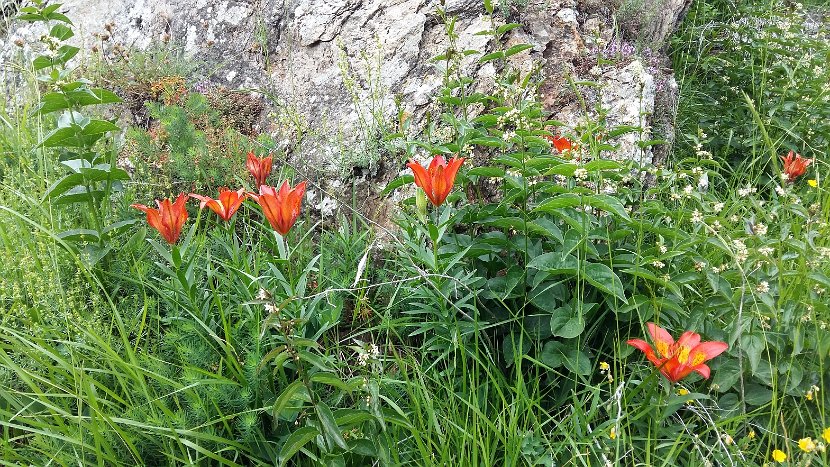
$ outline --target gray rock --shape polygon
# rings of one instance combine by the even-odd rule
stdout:
[[[209,65],[198,70],[215,83],[232,88],[256,89],[269,98],[276,113],[291,111],[300,127],[282,125],[265,115],[258,130],[272,134],[279,141],[298,142],[302,136],[302,146],[290,148],[291,162],[303,169],[321,169],[330,178],[354,174],[353,166],[368,170],[359,174],[373,187],[399,172],[403,160],[380,161],[380,150],[364,142],[371,139],[373,128],[395,121],[396,95],[418,129],[434,104],[433,97],[443,81],[443,62],[430,62],[430,58],[445,52],[449,44],[436,11],[439,0],[220,0],[65,0],[62,10],[75,21],[77,36],[71,40],[88,50],[95,45],[144,49],[164,41],[181,46],[185,54]],[[544,102],[555,117],[575,125],[582,116],[574,98],[568,98],[566,77],[600,81],[600,102],[609,109],[613,123],[648,127],[654,107],[654,77],[640,61],[580,69],[579,63],[611,41],[614,26],[606,6],[572,0],[529,0],[526,8],[514,9],[511,20],[525,24],[507,35],[507,45],[528,41],[534,48],[511,57],[511,65],[527,72],[539,61],[547,78]],[[479,0],[446,0],[445,10],[456,17],[457,48],[492,52],[491,36],[476,35],[490,26]],[[14,43],[22,41],[24,54],[38,47],[41,27],[14,23],[4,34],[0,31],[0,62],[13,61],[21,49]],[[491,63],[480,65],[476,56],[467,56],[459,64],[463,73],[479,78],[481,90],[491,89],[497,70]],[[647,33],[661,40],[687,6],[685,1],[665,0],[655,32]],[[643,135],[626,135],[618,155],[648,160],[651,155],[636,148],[637,139],[648,136],[647,130]],[[325,197],[339,195],[332,186],[332,193],[320,193],[316,202],[321,211],[334,205]],[[114,28],[105,44],[93,37],[112,21]],[[14,72],[4,66],[0,82],[9,83]],[[387,168],[379,171],[378,162],[386,162]]]

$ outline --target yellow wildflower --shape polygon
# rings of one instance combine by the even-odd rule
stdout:
[[[823,434],[822,436],[827,443],[830,443],[830,427],[824,429]]]
[[[814,441],[809,437],[803,438],[798,441],[798,445],[801,450],[807,453],[813,452],[816,448]]]
[[[610,365],[606,362],[604,361],[599,363],[599,367],[601,371],[606,371],[610,369]]]
[[[616,439],[617,435],[616,429],[613,425],[610,429],[609,434],[609,438],[612,440]]]
[[[811,187],[816,188],[817,186],[817,180],[815,179],[809,179],[807,182]]]
[[[781,463],[785,462],[787,458],[787,455],[782,451],[778,449],[772,451],[772,457],[776,462]]]
[[[753,431],[755,430],[750,430],[748,434],[749,439],[755,439],[756,435],[757,434]]]

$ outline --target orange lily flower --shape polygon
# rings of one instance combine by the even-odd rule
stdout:
[[[246,166],[249,171],[255,180],[257,190],[261,185],[265,185],[268,177],[271,172],[273,163],[273,157],[269,155],[268,157],[259,158],[252,152],[247,153],[247,159]]]
[[[236,191],[225,189],[221,190],[219,194],[218,199],[214,199],[193,193],[189,194],[190,197],[201,201],[200,209],[204,209],[207,206],[223,219],[226,223],[233,216],[247,196],[243,188]]]
[[[188,217],[185,204],[188,196],[183,193],[178,196],[175,202],[171,202],[169,198],[162,201],[156,200],[158,209],[150,208],[144,205],[138,204],[133,204],[130,206],[140,210],[147,214],[147,221],[149,225],[159,231],[163,238],[171,245],[176,243],[181,233],[182,228]]]
[[[432,204],[439,207],[446,199],[451,191],[458,171],[465,159],[454,156],[448,163],[441,155],[436,154],[426,170],[420,163],[413,161],[408,161],[407,166],[413,171],[416,186],[421,187]]]
[[[805,173],[808,166],[812,163],[812,159],[805,159],[800,155],[791,150],[786,157],[781,157],[784,166],[783,173],[787,176],[787,180],[791,182]]]
[[[265,185],[260,185],[260,195],[250,194],[251,197],[255,199],[262,208],[265,216],[274,230],[275,230],[283,236],[286,236],[300,214],[301,203],[306,187],[306,181],[302,182],[292,189],[286,180],[278,191],[273,187]]]
[[[567,151],[575,150],[579,148],[574,142],[567,138],[562,136],[552,136],[544,135],[544,138],[548,139],[559,153],[564,153]]]
[[[668,380],[675,383],[683,379],[693,372],[697,372],[703,377],[708,379],[710,375],[710,369],[705,363],[725,351],[728,347],[727,343],[717,341],[701,342],[701,336],[691,331],[684,332],[676,343],[666,330],[653,323],[647,323],[648,328],[656,347],[656,351],[646,342],[640,339],[631,339],[627,341],[628,344],[644,352],[649,361],[653,363]]]

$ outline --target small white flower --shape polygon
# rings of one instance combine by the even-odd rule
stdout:
[[[716,213],[720,213],[723,209],[726,203],[720,202],[713,204],[713,211]]]
[[[758,235],[762,236],[767,234],[768,229],[766,225],[762,223],[758,223],[754,225],[753,226],[753,231],[754,231],[756,235]]]
[[[665,267],[665,263],[661,262],[663,261],[656,260],[651,263],[653,267],[660,269],[664,268]]]
[[[691,221],[693,223],[702,223],[703,221],[703,217],[700,211],[696,209],[695,209],[692,214]]]
[[[584,168],[579,167],[581,168],[577,168],[574,172],[574,177],[579,180],[582,180],[586,178],[588,174],[588,171]]]
[[[756,287],[756,291],[761,294],[764,294],[770,291],[769,283],[766,281],[761,281]]]
[[[258,300],[267,300],[270,296],[269,292],[263,288],[260,288],[256,296],[257,301]]]

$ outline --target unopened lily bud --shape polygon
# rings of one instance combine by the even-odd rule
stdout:
[[[426,223],[427,221],[427,203],[428,201],[425,192],[419,189],[416,192],[416,213],[421,222]]]

